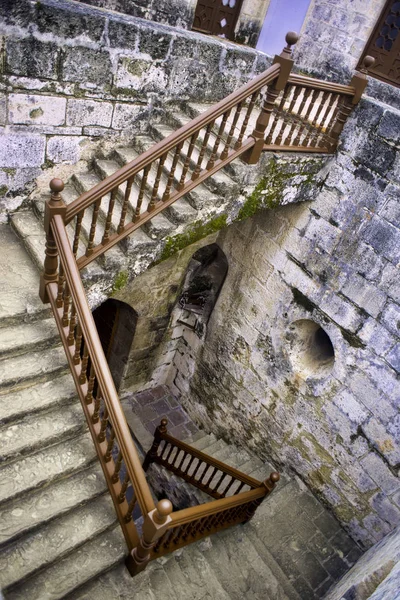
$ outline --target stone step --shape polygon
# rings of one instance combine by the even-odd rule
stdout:
[[[82,585],[94,578],[103,574],[108,570],[120,563],[127,554],[126,544],[119,526],[112,530],[105,531],[63,558],[59,561],[40,571],[7,593],[7,600],[57,600],[64,598]],[[131,579],[131,586],[134,585]],[[110,600],[114,596],[109,596]]]
[[[204,449],[214,443],[218,439],[213,435],[215,434],[205,434],[200,438],[192,443],[191,445],[195,448],[199,450],[204,452]]]
[[[86,430],[86,421],[80,403],[76,403],[62,407],[56,407],[51,410],[39,414],[27,415],[19,421],[15,421],[0,428],[0,438],[2,441],[0,449],[0,464],[37,450],[63,439],[72,437],[82,431]]]
[[[82,504],[90,501],[106,491],[106,484],[100,464],[97,462],[84,470],[55,482],[37,491],[31,492],[18,499],[17,505],[14,501],[1,505],[0,510],[0,519],[2,526],[0,533],[0,547],[24,535],[30,531],[38,529],[48,522],[78,507]]]
[[[0,345],[0,358],[7,356],[7,358],[30,352],[33,349],[37,351],[46,349],[58,344],[60,339],[54,318],[49,318],[30,324],[24,324],[1,328]]]
[[[74,398],[76,398],[76,390],[71,376],[68,372],[66,375],[60,376],[49,381],[38,383],[14,392],[9,393],[1,398],[0,407],[0,424],[17,419],[21,418],[25,415],[32,414],[42,411],[57,405],[61,405],[65,406]]]
[[[116,521],[116,515],[110,495],[106,494],[94,499],[89,503],[54,520],[32,533],[3,549],[0,559],[0,585],[6,594],[18,583],[19,588],[22,581],[32,576],[36,572],[58,562],[62,557],[72,552],[76,548],[115,525]]]
[[[0,361],[0,396],[28,386],[35,382],[46,381],[66,372],[68,367],[63,347],[57,347],[41,351],[4,359]]]
[[[90,434],[86,433],[76,437],[48,447],[0,468],[0,502],[8,502],[12,499],[44,485],[87,467],[96,458],[95,449]]]

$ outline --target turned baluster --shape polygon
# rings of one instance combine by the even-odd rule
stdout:
[[[317,147],[319,138],[322,132],[324,118],[327,110],[329,96],[330,96],[329,92],[324,92],[321,97],[320,104],[315,114],[312,125],[314,130],[310,132],[306,142],[311,141],[311,147]]]
[[[145,569],[150,559],[151,552],[157,541],[167,530],[171,522],[171,515],[173,508],[170,500],[160,500],[155,509],[145,515],[141,539],[138,544],[131,552],[126,562],[127,567],[131,575],[134,576]]]
[[[283,111],[284,106],[286,102],[289,89],[291,89],[287,85],[282,95],[281,100],[277,109],[276,112],[274,110],[274,119],[271,126],[269,133],[265,140],[265,144],[270,144],[272,141],[274,135],[277,131],[279,125],[281,125],[280,134],[282,137],[283,129],[285,126]],[[279,146],[279,141],[275,140],[275,144]]]
[[[143,172],[141,184],[139,193],[136,206],[134,220],[135,221],[139,220],[141,212],[142,203],[147,183],[148,175],[151,168],[151,164],[145,167]]]
[[[128,506],[128,508],[124,518],[124,521],[127,523],[131,521],[132,519],[132,514],[137,500],[135,495],[133,492],[133,496]]]
[[[105,462],[109,462],[111,459],[113,446],[114,446],[115,437],[115,433],[113,428],[111,428],[109,441],[108,442],[106,453],[105,452],[104,458]]]
[[[126,492],[128,488],[130,482],[130,478],[128,473],[126,473],[124,479],[124,480],[121,486],[121,490],[117,498],[119,503],[123,503],[125,500],[126,496]]]
[[[75,257],[76,257],[79,245],[79,241],[80,237],[82,222],[84,214],[84,211],[80,211],[77,216],[74,238],[73,243],[73,253]]]
[[[92,403],[93,399],[93,391],[95,383],[95,373],[93,364],[91,364],[88,382],[88,386],[87,393],[85,399],[86,404],[88,405]]]
[[[230,110],[223,113],[223,118],[220,125],[212,151],[210,158],[207,164],[206,169],[212,169],[214,166],[218,151],[222,136],[224,132],[227,120],[230,114]]]
[[[75,349],[75,350],[73,358],[73,362],[76,366],[77,365],[79,364],[81,359],[80,355],[82,340],[82,330],[80,325],[78,321],[78,323],[76,328]]]
[[[237,124],[242,109],[243,103],[244,102],[239,102],[239,104],[237,105],[233,120],[226,141],[225,146],[221,154],[221,160],[224,160],[228,155],[229,150],[230,148]]]
[[[121,469],[123,458],[123,454],[119,451],[115,465],[114,472],[111,478],[111,479],[113,483],[117,483],[119,480],[119,474]]]
[[[44,265],[44,269],[40,279],[40,284],[39,295],[43,303],[48,303],[50,300],[48,296],[46,288],[49,283],[57,282],[58,278],[58,253],[51,226],[51,221],[55,215],[61,215],[64,222],[65,218],[66,206],[62,200],[61,193],[64,188],[64,184],[61,179],[52,179],[50,183],[51,195],[50,199],[46,202],[45,209],[44,227],[46,235],[46,245]]]
[[[100,432],[98,436],[98,440],[100,443],[104,441],[106,437],[106,430],[108,422],[108,413],[107,408],[104,408],[103,417],[102,415],[101,423]]]
[[[118,192],[118,187],[112,190],[110,197],[108,210],[106,219],[105,228],[101,243],[106,244],[109,238],[111,226],[113,210],[114,210],[115,203]]]
[[[305,127],[304,126],[303,132],[305,135],[301,144],[302,146],[307,147],[310,136],[313,131],[314,127],[314,119],[311,118],[311,114],[315,107],[315,105],[320,94],[320,90],[313,90],[309,107],[308,111],[307,111]]]
[[[156,429],[154,435],[154,439],[151,447],[147,453],[144,460],[143,465],[143,470],[146,471],[150,465],[157,457],[158,453],[158,449],[162,439],[163,434],[167,434],[167,429],[168,421],[166,418],[162,418],[160,425]]]
[[[63,269],[62,264],[60,264],[58,282],[58,291],[56,300],[56,304],[57,308],[61,308],[63,306],[63,302],[64,288],[65,278]]]
[[[333,125],[335,118],[336,111],[333,109],[335,102],[339,103],[339,95],[337,94],[331,93],[329,99],[327,107],[321,123],[321,127],[322,133],[321,137],[317,145],[319,147],[323,147],[329,140],[329,132],[331,125]]]
[[[293,96],[288,111],[291,124],[288,132],[282,140],[282,145],[289,145],[292,136],[296,128],[297,122],[297,116],[295,110],[295,108],[301,92],[303,88],[299,86],[293,86],[295,87]]]
[[[207,125],[205,136],[203,141],[201,147],[197,163],[194,171],[193,171],[191,179],[194,181],[198,178],[201,171],[201,167],[205,153],[207,148],[208,142],[214,123],[214,120]]]
[[[161,178],[164,165],[168,153],[166,153],[160,157],[157,171],[155,180],[152,191],[150,202],[147,208],[147,211],[150,212],[154,210],[157,200],[157,196]]]
[[[69,346],[70,346],[74,345],[75,341],[75,331],[77,323],[77,317],[75,305],[72,302],[71,308],[70,321],[69,328],[69,332],[67,340]]]
[[[183,142],[177,145],[174,155],[170,171],[168,178],[167,183],[162,199],[163,202],[169,200],[172,184],[174,180],[175,171],[176,169],[181,152],[183,146]]]
[[[101,202],[101,198],[96,201],[94,205],[93,210],[91,225],[89,235],[88,244],[86,250],[86,256],[90,256],[93,253],[94,241],[99,211]]]
[[[257,163],[261,155],[264,145],[264,138],[265,132],[270,120],[275,100],[279,92],[284,89],[287,83],[293,64],[291,47],[298,42],[298,35],[294,32],[288,32],[285,38],[287,45],[279,56],[275,56],[273,64],[280,63],[280,69],[278,77],[268,88],[267,95],[254,129],[251,135],[255,140],[255,144],[242,158],[249,164],[253,164]]]
[[[309,120],[309,116],[314,106],[314,101],[316,97],[316,94],[319,94],[318,90],[306,90],[304,99],[308,102],[305,112],[305,114],[301,116],[301,110],[299,114],[301,117],[301,123],[297,132],[296,137],[293,142],[294,145],[301,145],[301,139],[304,133],[307,132],[310,125]]]
[[[257,91],[252,94],[241,128],[236,142],[234,146],[235,150],[240,149],[248,124],[251,115],[257,98],[258,98],[260,92]]]
[[[101,398],[102,397],[98,396],[95,398],[94,405],[94,411],[92,415],[92,423],[94,423],[94,424],[98,422],[100,417],[99,417],[101,402]]]
[[[64,292],[63,304],[63,308],[62,323],[63,327],[68,327],[69,323],[69,311],[70,307],[71,297],[68,285],[69,284],[65,283]]]
[[[188,150],[182,171],[179,183],[177,187],[178,190],[182,190],[184,186],[187,173],[189,168],[194,147],[199,134],[199,132],[195,132],[191,137]]]
[[[86,383],[87,377],[87,372],[89,357],[89,352],[87,344],[84,341],[83,348],[83,353],[81,367],[81,371],[79,377],[79,382],[82,384]]]
[[[118,235],[123,232],[127,211],[128,209],[130,196],[133,183],[134,177],[130,177],[127,181],[124,197],[119,224],[117,230]]]

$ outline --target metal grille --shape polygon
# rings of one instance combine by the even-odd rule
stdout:
[[[363,58],[367,55],[374,56],[376,63],[369,71],[370,75],[400,88],[400,0],[388,0],[385,5],[377,24],[371,35],[367,45],[361,57],[359,65],[361,65]]]

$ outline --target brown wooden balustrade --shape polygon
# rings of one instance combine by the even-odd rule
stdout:
[[[291,46],[297,42],[297,34],[289,33],[286,37],[287,45],[269,69],[187,124],[66,206],[61,195],[64,185],[58,178],[49,183],[52,193],[45,210],[46,254],[39,294],[43,302],[50,302],[83,410],[128,548],[127,566],[132,576],[144,569],[149,560],[215,532],[250,518],[264,497],[271,492],[280,476],[274,472],[266,482],[260,482],[168,435],[165,422],[157,429],[153,445],[142,466],[127,425],[86,297],[79,271],[219,170],[238,157],[250,164],[256,163],[264,150],[332,153],[348,116],[360,99],[366,84],[366,67],[373,65],[369,57],[364,60],[364,68],[354,76],[349,86],[334,84],[292,73]],[[168,499],[155,504],[144,473],[152,462],[158,463],[215,499],[206,504],[174,512]],[[134,511],[143,515],[143,528],[140,536],[134,522]]]

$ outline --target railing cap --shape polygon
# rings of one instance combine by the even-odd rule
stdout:
[[[53,178],[50,182],[49,186],[50,186],[51,191],[55,194],[61,193],[64,189],[64,184],[62,180],[58,178]]]

